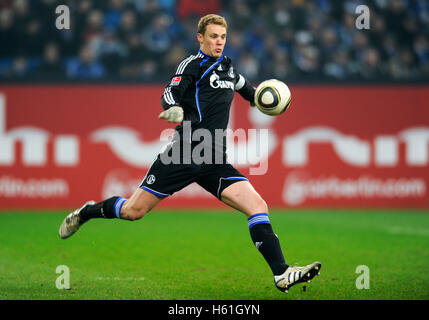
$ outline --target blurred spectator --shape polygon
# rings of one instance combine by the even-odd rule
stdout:
[[[307,24],[307,29],[312,35],[314,39],[319,39],[321,36],[322,31],[326,29],[323,28],[328,25],[327,24],[326,17],[324,16],[319,12],[314,14],[313,14],[306,17],[308,21]]]
[[[43,60],[37,69],[37,74],[41,76],[41,77],[45,77],[60,78],[65,76],[65,69],[60,59],[60,54],[59,49],[57,45],[53,43],[50,43],[45,46],[44,51]]]
[[[123,0],[109,0],[108,3],[107,10],[105,11],[104,18],[104,28],[108,31],[115,31],[120,23],[123,12],[125,9],[125,1]]]
[[[0,10],[0,43],[3,45],[0,45],[0,58],[8,58],[6,57],[12,58],[16,52],[16,32],[14,22],[13,11],[8,9]]]
[[[43,47],[46,40],[43,33],[41,29],[40,22],[36,19],[31,19],[27,24],[22,41],[23,41],[21,50],[22,54],[33,57],[42,55]]]
[[[398,54],[398,45],[396,40],[393,36],[389,35],[388,35],[382,40],[380,53],[384,56],[384,61],[389,61],[390,59]]]
[[[227,42],[227,46],[225,47],[224,54],[230,57],[235,61],[239,60],[240,53],[244,51],[245,45],[244,41],[244,37],[242,33],[238,31],[233,31],[233,30],[229,32],[228,31]]]
[[[225,16],[229,25],[229,30],[245,30],[251,24],[253,17],[253,13],[252,15],[251,9],[247,4],[245,0],[236,0],[228,3],[229,7],[227,11],[224,12]]]
[[[323,71],[326,76],[342,80],[346,79],[351,76],[352,72],[350,64],[350,59],[348,54],[346,50],[341,48],[334,52],[332,56],[325,65]]]
[[[147,28],[145,30],[143,34],[143,43],[147,50],[152,52],[157,55],[161,55],[165,54],[172,44],[172,37],[169,32],[168,28],[172,22],[167,14],[158,14],[153,20],[151,25]]]
[[[127,49],[123,43],[119,41],[116,33],[107,31],[109,32],[105,32],[96,50],[96,55],[105,67],[107,72],[111,75],[115,75],[119,73],[120,66],[127,52]]]
[[[168,52],[164,60],[163,66],[164,70],[163,71],[167,74],[172,74],[174,73],[176,68],[186,55],[186,51],[184,47],[180,44],[176,43]]]
[[[269,34],[265,24],[263,20],[259,19],[254,19],[254,20],[250,27],[246,28],[244,32],[244,38],[246,46],[251,50],[253,54],[258,55],[259,59],[263,49],[265,37]]]
[[[245,74],[247,78],[251,81],[256,81],[258,78],[259,71],[259,67],[258,60],[249,52],[244,52],[240,57],[238,61],[238,69],[241,71],[239,72]]]
[[[86,26],[84,30],[83,31],[82,38],[81,40],[87,43],[95,39],[99,38],[104,31],[104,13],[100,10],[93,10],[88,13],[86,21]]]
[[[170,14],[174,14],[175,8],[175,7],[177,0],[159,0],[158,2],[160,7],[164,10]]]
[[[153,80],[158,70],[157,71],[158,66],[156,62],[152,60],[148,60],[143,62],[141,70],[141,78],[146,81]]]
[[[162,13],[162,9],[160,6],[159,2],[156,0],[146,0],[142,1],[136,0],[136,4],[140,11],[140,18],[144,26],[148,26],[152,23],[152,19]]]
[[[130,78],[128,79],[138,78],[140,74],[140,71],[146,52],[145,48],[141,44],[140,36],[137,34],[132,34],[127,37],[126,44],[128,50],[127,51],[126,56],[123,63],[120,68],[120,76],[123,78]]]
[[[293,23],[292,8],[291,3],[288,1],[276,0],[273,5],[273,10],[272,17],[268,16],[268,21],[271,25],[271,29],[277,34],[281,33],[284,29],[293,27]],[[264,5],[265,9],[269,6]]]
[[[256,82],[268,78],[280,78],[286,81],[312,79],[323,81],[328,79],[349,80],[429,80],[429,1],[395,0],[274,0],[270,2],[254,0],[17,0],[0,1],[0,79],[5,80],[16,78],[33,81],[39,77],[47,80],[50,74],[57,81],[59,77],[77,79],[99,79],[107,75],[111,79],[131,79],[147,81],[165,81],[180,61],[190,54],[195,54],[199,47],[196,39],[197,23],[202,14],[217,13],[225,16],[229,25],[225,54],[234,59],[237,69]],[[55,25],[55,7],[61,4],[68,5],[71,13],[70,30],[56,30]],[[370,30],[358,30],[355,25],[357,6],[362,4],[370,7]],[[61,67],[66,65],[66,73]]]
[[[312,34],[306,31],[296,33],[296,42],[293,51],[293,56],[292,54],[293,61],[297,68],[299,75],[307,77],[312,74],[315,75],[319,75],[320,69],[321,68],[320,61],[320,53],[318,48],[313,44],[314,40]]]
[[[81,50],[78,58],[74,58],[68,63],[67,70],[67,74],[70,78],[77,79],[94,79],[101,78],[105,73],[103,65],[99,62],[94,60],[94,55],[92,51],[88,46],[84,46]]]
[[[140,63],[145,59],[147,58],[148,54],[145,48],[142,44],[141,37],[136,33],[129,35],[126,40],[126,44],[127,48],[126,58],[124,62],[125,65],[130,64],[136,64]]]
[[[310,45],[299,46],[301,47],[295,52],[295,62],[298,69],[300,75],[304,76],[319,75],[321,66],[320,61],[320,54],[318,48],[314,46]]]
[[[338,45],[338,38],[336,32],[334,28],[326,28],[322,30],[319,40],[319,46],[321,49],[322,60],[327,62],[329,58],[336,52]]]
[[[375,13],[371,15],[371,31],[369,34],[369,38],[370,42],[374,47],[375,45],[379,51],[381,47],[381,44],[388,33],[386,29],[386,24],[385,20],[382,16]]]
[[[190,18],[180,24],[181,28],[179,35],[175,40],[182,43],[182,44],[186,49],[187,47],[187,54],[194,54],[199,49],[199,45],[197,41],[197,27],[198,19],[196,18]]]
[[[416,54],[418,62],[418,64],[426,68],[429,66],[429,42],[428,38],[423,35],[417,36],[414,42],[414,50]]]
[[[367,34],[366,34],[362,32],[356,31],[353,36],[352,52],[354,60],[357,61],[361,61],[363,58],[363,53],[364,55],[366,49],[368,49],[370,44],[369,41]]]
[[[138,32],[138,25],[136,13],[134,11],[128,10],[121,16],[121,18],[120,22],[118,26],[118,35],[120,39],[122,42],[126,42],[127,36]]]
[[[264,67],[259,74],[258,78],[266,79],[275,78],[280,80],[287,81],[296,71],[294,67],[290,62],[290,58],[288,52],[285,50],[277,50],[274,54],[271,61],[265,62]]]
[[[345,46],[349,48],[353,48],[353,36],[357,31],[355,25],[355,16],[351,14],[347,13],[343,16],[341,23],[338,26],[338,30],[341,43]]]
[[[408,41],[405,29],[403,24],[406,18],[406,13],[405,2],[402,0],[389,0],[388,3],[386,14],[385,13],[387,23],[387,27],[390,32],[395,35],[398,42]]]
[[[362,55],[358,64],[358,73],[362,78],[367,79],[373,79],[380,78],[384,75],[384,71],[381,64],[379,55],[378,51],[374,48],[365,49]]]
[[[9,69],[6,70],[6,75],[11,78],[22,78],[30,75],[31,65],[29,60],[23,56],[16,56],[13,60],[11,65]]]
[[[415,67],[414,58],[411,52],[407,49],[402,49],[398,55],[392,58],[389,64],[389,70],[391,75],[396,79],[415,79],[417,75],[417,71]]]
[[[28,0],[14,0],[13,2],[14,18],[14,25],[19,33],[23,34],[27,25],[31,18],[30,11],[29,3]]]

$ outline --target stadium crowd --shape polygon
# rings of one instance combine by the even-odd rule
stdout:
[[[225,16],[229,24],[228,40],[225,54],[233,58],[238,69],[253,82],[268,78],[290,79],[385,80],[417,80],[429,78],[429,0],[380,0],[368,1],[346,0],[276,0],[272,1],[242,0],[1,0],[0,5],[0,79],[46,80],[71,79],[102,79],[152,81],[167,81],[177,64],[188,55],[197,52],[196,25],[199,17],[210,12]],[[362,3],[370,8],[370,30],[357,30],[355,23],[358,16],[354,9]],[[55,8],[63,3],[70,8],[70,29],[57,30]]]

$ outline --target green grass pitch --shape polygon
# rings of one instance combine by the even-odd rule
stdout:
[[[308,284],[304,292],[303,284],[296,285],[286,295],[275,288],[270,270],[264,259],[251,242],[245,216],[237,212],[201,210],[155,210],[136,222],[98,219],[86,223],[72,238],[61,240],[58,236],[58,228],[67,212],[1,212],[0,217],[0,299],[89,299],[202,300],[291,300],[320,299],[324,300],[351,299],[416,300],[429,299],[429,212],[406,210],[286,210],[273,210],[270,214],[271,223],[280,240],[287,264],[307,264],[317,260],[322,262],[321,275]],[[70,271],[70,290],[56,289],[56,281],[63,273],[56,274],[56,267],[66,265]],[[356,279],[362,275],[355,270],[360,265],[369,266],[369,289],[356,289]]]

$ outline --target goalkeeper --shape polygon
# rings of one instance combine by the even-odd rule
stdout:
[[[165,89],[161,99],[161,104],[164,110],[158,117],[174,123],[178,123],[172,142],[158,156],[151,166],[139,187],[129,199],[116,196],[97,203],[89,201],[66,217],[60,227],[59,236],[64,239],[69,237],[77,231],[81,225],[94,218],[116,218],[130,220],[138,220],[153,209],[159,202],[193,182],[197,183],[224,203],[246,215],[248,219],[248,226],[253,243],[263,256],[271,269],[276,287],[284,292],[297,283],[310,280],[319,272],[321,265],[318,261],[303,267],[289,266],[285,261],[279,241],[270,224],[267,204],[255,190],[247,178],[226,161],[226,135],[220,139],[207,139],[212,153],[204,155],[205,163],[196,163],[195,159],[184,157],[180,159],[175,158],[176,150],[194,150],[201,141],[192,141],[192,133],[201,128],[215,137],[215,131],[221,130],[225,131],[228,124],[230,107],[236,91],[253,105],[255,90],[249,81],[236,71],[230,58],[223,55],[227,32],[227,24],[224,18],[217,15],[211,14],[201,18],[198,24],[197,39],[200,45],[200,50],[182,61]],[[174,159],[167,163],[165,159]],[[181,156],[187,152],[180,152]]]

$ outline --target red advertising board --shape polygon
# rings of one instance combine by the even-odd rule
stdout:
[[[292,102],[290,109],[278,117],[265,116],[237,95],[231,109],[229,159],[251,182],[271,207],[382,207],[429,208],[429,106],[429,88],[424,86],[417,87],[371,86],[358,87],[346,86],[291,86]],[[0,86],[0,209],[13,208],[73,208],[90,199],[98,201],[113,195],[128,196],[137,188],[157,154],[167,142],[165,138],[174,126],[163,120],[158,120],[162,87],[137,85],[99,86],[71,86]],[[222,203],[197,185],[191,185],[161,203],[165,207],[224,207]]]

